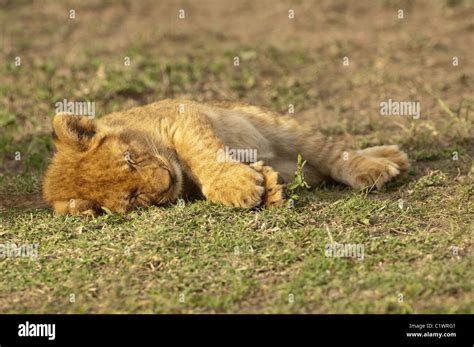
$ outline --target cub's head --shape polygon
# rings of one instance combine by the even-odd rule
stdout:
[[[175,151],[153,140],[141,132],[98,124],[93,120],[83,116],[60,114],[53,118],[53,137],[57,151],[45,175],[43,185],[43,194],[45,199],[54,209],[57,214],[73,214],[98,215],[105,211],[103,207],[117,213],[125,213],[136,207],[165,204],[176,200],[182,190],[182,173]]]

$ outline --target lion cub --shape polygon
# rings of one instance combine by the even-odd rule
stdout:
[[[309,184],[316,185],[324,180],[331,179],[358,189],[374,186],[378,188],[408,169],[408,157],[395,146],[377,146],[358,151],[347,149],[343,144],[330,142],[321,135],[299,124],[296,120],[250,105],[228,102],[199,103],[185,100],[165,100],[122,112],[111,113],[97,121],[81,116],[59,114],[53,118],[53,136],[57,151],[44,177],[43,196],[57,214],[73,214],[96,215],[101,213],[104,207],[118,213],[125,213],[136,207],[172,203],[180,197],[201,196],[213,202],[235,207],[248,208],[259,206],[281,206],[284,199],[279,177],[285,182],[292,181],[295,172],[297,155],[301,154],[307,162],[304,173]]]

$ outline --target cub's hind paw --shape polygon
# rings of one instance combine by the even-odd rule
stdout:
[[[268,208],[278,207],[282,207],[284,204],[284,194],[283,185],[279,184],[278,181],[279,176],[277,172],[273,170],[270,166],[264,166],[262,161],[260,161],[250,165],[253,168],[262,174],[264,179],[264,183],[263,183],[265,190],[264,195],[262,201],[262,205]]]
[[[361,164],[352,175],[351,183],[350,185],[355,189],[371,188],[375,186],[378,190],[389,181],[400,174],[400,170],[397,164],[387,159],[383,158],[371,157],[373,158],[368,157],[369,160],[364,161],[362,166]]]
[[[366,156],[380,158],[384,158],[396,164],[400,174],[404,174],[408,170],[409,164],[408,158],[406,154],[399,149],[397,145],[391,145],[385,146],[376,146],[367,148],[358,152]]]

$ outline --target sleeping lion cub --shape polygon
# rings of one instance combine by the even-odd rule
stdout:
[[[164,100],[153,104],[110,114],[98,120],[93,120],[86,117],[63,114],[55,115],[53,122],[53,135],[57,151],[44,177],[43,195],[57,214],[97,215],[103,211],[102,206],[118,213],[125,213],[139,206],[159,205],[174,202],[180,197],[201,196],[213,202],[235,207],[250,208],[262,205],[269,207],[282,205],[284,197],[280,177],[285,182],[292,181],[296,168],[296,158],[299,153],[307,162],[304,173],[309,184],[316,185],[329,178],[357,189],[374,186],[378,188],[408,169],[408,157],[395,146],[379,146],[357,151],[351,150],[338,143],[333,143],[289,117],[279,115],[257,107],[240,103],[224,102],[199,103],[185,100]],[[237,159],[235,154],[252,154],[256,154],[256,158],[247,155]]]

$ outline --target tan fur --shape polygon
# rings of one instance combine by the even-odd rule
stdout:
[[[342,144],[332,142],[289,117],[279,115],[251,105],[228,102],[199,103],[186,100],[164,100],[153,104],[110,114],[98,120],[92,120],[82,116],[56,115],[53,121],[53,133],[57,151],[44,177],[43,196],[58,214],[75,214],[98,215],[104,207],[122,214],[138,206],[158,205],[174,202],[180,197],[204,196],[208,200],[228,206],[251,208],[263,204],[269,207],[283,206],[283,186],[278,183],[278,173],[285,182],[293,180],[298,152],[307,160],[305,175],[310,184],[315,185],[326,179],[332,179],[357,189],[373,186],[380,188],[391,179],[408,169],[407,156],[395,146],[380,146],[358,151],[348,149]],[[253,164],[238,162],[227,156],[218,156],[226,146],[232,149],[256,149],[259,162]]]

